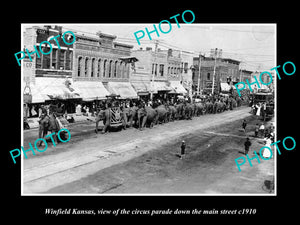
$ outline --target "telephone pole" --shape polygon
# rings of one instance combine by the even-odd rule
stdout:
[[[213,78],[212,85],[212,94],[214,94],[214,89],[215,77],[216,67],[216,63],[218,50],[217,47],[214,52],[215,61],[214,64]]]
[[[155,72],[154,70],[153,72],[151,82],[151,88],[150,97],[151,101],[153,101],[153,97],[154,85],[154,77],[156,69],[157,71],[156,62],[157,49],[158,45],[158,40],[155,40],[155,49],[154,62],[154,66]]]
[[[201,67],[201,51],[199,54],[199,63],[198,68],[199,72],[198,75],[197,90],[197,96],[199,96],[200,88],[200,81]]]

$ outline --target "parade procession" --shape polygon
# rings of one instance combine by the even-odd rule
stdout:
[[[161,39],[140,40],[139,46],[134,43],[134,38],[122,37],[97,30],[96,24],[94,31],[84,31],[70,25],[47,25],[39,24],[22,26],[22,45],[24,49],[15,56],[22,69],[23,83],[22,87],[23,95],[23,143],[24,149],[37,138],[45,140],[48,150],[42,153],[33,154],[27,149],[28,158],[24,159],[24,193],[116,193],[180,193],[208,193],[212,188],[217,193],[272,193],[273,189],[269,187],[258,188],[245,183],[237,190],[231,187],[225,188],[219,183],[213,188],[208,180],[197,190],[198,185],[193,179],[191,187],[187,187],[189,183],[185,163],[199,167],[202,175],[195,175],[195,180],[207,179],[203,176],[209,168],[222,168],[220,173],[224,173],[235,166],[234,158],[244,153],[244,142],[247,141],[246,153],[274,138],[275,94],[275,75],[260,77],[266,85],[257,86],[253,80],[261,71],[261,63],[257,68],[250,70],[253,63],[243,60],[227,53],[225,48],[211,48],[205,52],[198,49],[184,49],[168,43]],[[178,176],[182,185],[161,184],[162,178],[159,171],[163,171],[170,180]],[[271,160],[260,166],[268,166],[268,179],[273,181],[274,167]],[[58,131],[67,129],[73,138],[65,144],[63,135],[57,136]],[[140,177],[150,173],[150,163],[156,175],[148,181]],[[250,81],[252,86],[237,90],[237,84]],[[244,167],[252,174],[258,173],[255,168]],[[39,175],[33,169],[41,167]],[[153,182],[153,187],[146,187],[148,182]],[[134,177],[138,177],[139,183],[135,185]],[[46,178],[52,180],[46,183],[41,180]],[[231,182],[235,183],[237,178],[230,178]],[[178,158],[182,164],[174,164]],[[138,27],[128,28],[134,31]],[[152,161],[157,158],[157,165]],[[41,141],[38,146],[46,144]],[[184,31],[185,25],[179,29]],[[193,178],[193,169],[190,169]]]

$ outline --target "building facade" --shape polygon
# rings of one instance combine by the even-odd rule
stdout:
[[[200,93],[212,93],[213,78],[214,79],[214,93],[222,91],[229,91],[230,85],[234,84],[240,81],[240,77],[239,66],[240,62],[239,61],[227,58],[217,58],[201,56],[201,60],[199,60],[199,57],[194,57],[193,62],[194,60],[194,69],[192,77],[193,81],[194,92],[196,92],[198,88],[198,80],[200,87]],[[200,75],[199,72],[199,63],[200,65]],[[215,73],[215,78],[212,77]]]
[[[34,45],[38,51],[38,53],[31,54],[31,60],[27,54],[22,63],[24,83],[25,87],[29,87],[31,90],[32,98],[31,103],[41,103],[54,98],[66,99],[73,98],[77,98],[78,93],[68,85],[68,79],[72,78],[73,64],[73,44],[69,45],[63,42],[62,35],[64,31],[61,26],[45,26],[41,27],[37,26],[26,28],[23,34],[23,45],[24,49],[28,49],[28,51],[33,53],[35,50]],[[51,52],[48,54],[41,54],[40,49],[46,53]],[[50,42],[51,46],[48,46],[44,41]],[[51,38],[58,36],[55,40]]]
[[[182,63],[181,56],[179,51],[175,51],[171,49],[166,50],[158,49],[154,52],[149,46],[145,49],[141,49],[132,51],[132,56],[137,58],[138,60],[135,64],[136,72],[131,74],[131,81],[134,82],[132,86],[142,86],[139,84],[143,83],[145,87],[144,90],[147,90],[151,94],[167,94],[165,93],[174,94],[185,94],[186,92],[185,88],[182,85]]]
[[[131,63],[124,61],[124,57],[129,57],[133,46],[116,42],[115,43],[116,36],[98,32],[96,37],[94,37],[76,34],[76,41],[74,44],[74,67],[72,76],[74,81],[74,85],[80,89],[86,91],[82,93],[84,99],[104,99],[107,95],[113,94],[125,99],[126,98],[135,98],[137,97],[136,93],[129,82],[131,67]],[[94,94],[90,92],[92,88],[94,90]],[[105,91],[105,89],[109,91],[109,94]]]

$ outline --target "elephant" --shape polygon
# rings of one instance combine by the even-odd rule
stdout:
[[[219,113],[220,112],[224,112],[226,109],[226,104],[223,102],[217,102],[217,112]]]
[[[133,106],[129,108],[123,108],[123,115],[122,113],[123,117],[124,125],[127,126],[129,121],[129,125],[130,129],[133,125],[133,122],[136,126],[137,124],[137,113],[138,107],[134,106]]]
[[[206,103],[206,112],[211,114],[212,112],[213,114],[213,103],[209,101],[207,102]]]
[[[139,108],[137,111],[137,115],[138,119],[139,129],[142,130],[145,126],[146,124],[149,125],[149,126],[151,129],[156,121],[157,115],[157,111],[153,109],[153,108],[149,106],[144,106],[146,107]]]
[[[169,107],[169,121],[175,121],[176,117],[176,110],[175,106],[171,105],[167,107]]]
[[[98,133],[98,125],[100,121],[103,121],[104,127],[102,131],[102,134],[103,132],[104,134],[110,125],[110,118],[111,116],[109,112],[110,109],[104,109],[106,110],[101,109],[96,115],[96,120],[95,118],[96,125],[95,132]]]
[[[155,108],[155,109],[157,113],[156,119],[156,123],[163,123],[167,122],[168,117],[167,119],[168,112],[165,106],[164,105],[160,105]]]
[[[176,113],[176,119],[183,119],[184,117],[184,104],[182,103],[177,104],[175,105]]]
[[[187,119],[192,119],[194,107],[193,108],[193,104],[189,103],[186,103],[184,107],[184,118]]]
[[[235,99],[231,97],[229,100],[230,110],[233,110],[233,108],[237,107],[237,103]]]
[[[195,110],[194,115],[196,116],[203,115],[205,111],[205,105],[203,103],[199,102],[197,103],[195,103]]]

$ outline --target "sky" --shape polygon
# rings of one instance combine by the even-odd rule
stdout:
[[[145,29],[147,27],[149,31],[153,31],[153,24],[113,24],[47,24],[50,25],[61,25],[65,29],[75,31],[79,33],[83,32],[87,35],[93,36],[99,31],[117,36],[116,41],[133,45],[133,49],[152,47],[154,50],[154,41],[158,40],[158,48],[165,49],[171,48],[193,52],[196,57],[200,53],[208,57],[210,49],[218,48],[222,50],[224,58],[230,58],[241,61],[240,68],[255,71],[267,71],[276,66],[276,24],[206,24],[194,23],[190,24],[180,23],[180,29],[176,23],[171,23],[172,27],[170,32],[166,34],[159,31],[159,38],[155,32],[151,34],[152,40],[147,36]],[[133,34],[142,29],[145,33],[144,38],[140,39],[141,45],[138,44]],[[167,31],[169,27],[168,23],[163,23],[162,30]],[[25,28],[34,24],[24,24]],[[45,24],[35,24],[34,25],[42,26]],[[157,28],[159,23],[154,23]]]

